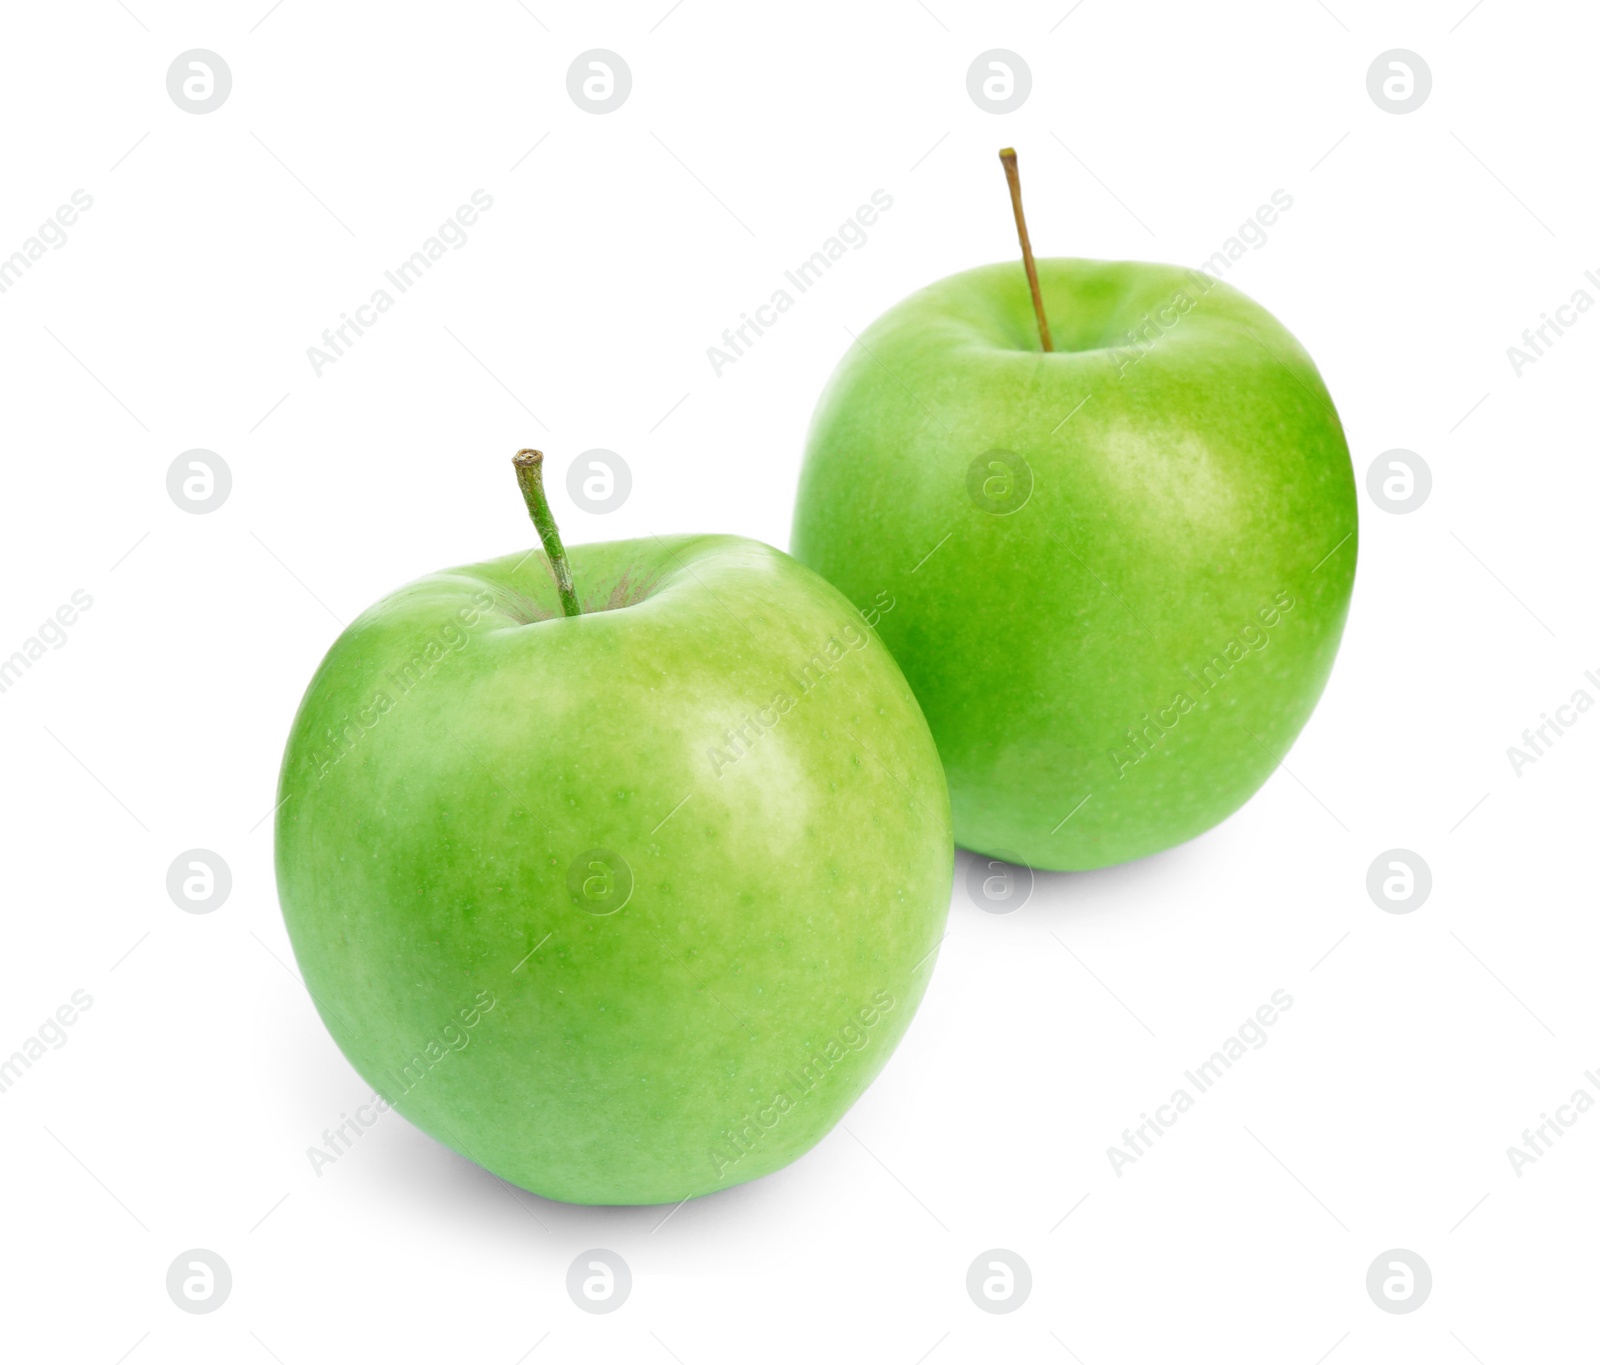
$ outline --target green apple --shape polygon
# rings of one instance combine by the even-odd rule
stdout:
[[[1041,302],[1057,349],[1045,351],[1022,264],[995,264],[948,277],[900,302],[868,328],[838,366],[815,411],[800,482],[791,551],[863,607],[884,593],[897,604],[879,628],[927,714],[947,772],[957,844],[1045,869],[1091,869],[1154,853],[1204,832],[1241,806],[1274,770],[1312,711],[1332,667],[1351,596],[1357,545],[1356,487],[1342,426],[1314,363],[1286,329],[1254,301],[1208,274],[1157,264],[1052,259],[1037,262]]]
[[[804,1153],[832,1128],[889,1058],[921,999],[947,915],[953,855],[945,784],[932,737],[902,673],[859,613],[825,581],[773,547],[727,535],[651,539],[561,548],[541,492],[529,502],[550,548],[429,575],[381,600],[343,632],[312,679],[286,744],[277,821],[277,875],[285,920],[305,981],[336,1043],[381,1098],[422,1129],[507,1181],[560,1201],[613,1204],[675,1202],[770,1173]],[[538,487],[538,461],[522,453],[518,477]]]

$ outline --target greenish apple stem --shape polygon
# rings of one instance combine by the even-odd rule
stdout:
[[[542,478],[543,453],[535,449],[522,449],[515,455],[513,461],[519,484],[531,518],[539,534],[554,574],[564,614],[569,617],[581,615],[581,607],[574,589],[571,571],[558,529],[546,496]]]
[[[1052,340],[1042,298],[1022,204],[1019,174],[1015,149],[1005,147],[999,154],[1007,178],[1017,231],[1043,351],[1053,352]]]

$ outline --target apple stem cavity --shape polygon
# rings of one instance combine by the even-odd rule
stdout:
[[[570,566],[543,486],[542,473],[543,453],[538,450],[525,448],[517,452],[513,459],[519,485],[532,520],[539,534],[553,572],[565,617],[581,615],[581,607],[575,592]]]
[[[1017,231],[1043,351],[1053,352],[1053,344],[1043,302],[1023,209],[1016,152],[1011,148],[1006,148],[998,152],[1007,178]]]

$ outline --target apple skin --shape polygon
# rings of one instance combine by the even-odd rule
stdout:
[[[946,768],[958,845],[1053,871],[1093,869],[1149,855],[1201,834],[1240,807],[1271,774],[1310,715],[1331,670],[1351,596],[1356,561],[1357,491],[1342,426],[1311,359],[1282,325],[1245,295],[1205,274],[1165,265],[1050,259],[1036,264],[1057,350],[1043,353],[1021,263],[986,266],[939,280],[880,316],[838,365],[813,415],[795,515],[791,551],[863,607],[884,591],[898,604],[879,629],[922,703]],[[1032,491],[1019,508],[1027,473],[984,457],[999,449],[1024,458]]]
[[[586,614],[563,618],[547,559],[537,552],[435,574],[401,589],[364,613],[334,644],[306,691],[283,757],[276,851],[280,903],[302,974],[330,1033],[363,1078],[410,1122],[507,1181],[553,1199],[594,1205],[674,1202],[777,1171],[829,1132],[886,1062],[921,1000],[948,912],[953,856],[944,777],[921,710],[889,653],[841,594],[779,550],[737,537],[707,536],[574,546],[568,554]]]

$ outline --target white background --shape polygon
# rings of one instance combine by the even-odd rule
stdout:
[[[1505,349],[1600,270],[1590,97],[1600,22],[1581,5],[1347,0],[747,5],[488,0],[454,7],[96,2],[7,7],[0,65],[6,148],[0,255],[14,251],[80,187],[94,205],[0,300],[7,504],[0,656],[82,588],[94,605],[0,700],[7,919],[0,973],[0,1056],[82,989],[95,1003],[0,1100],[5,1356],[50,1361],[802,1361],[1325,1360],[1500,1362],[1570,1358],[1592,1334],[1599,1115],[1587,1114],[1518,1176],[1506,1151],[1598,1068],[1592,712],[1518,777],[1505,751],[1596,670],[1594,313],[1517,377]],[[390,1115],[319,1178],[305,1150],[369,1093],[328,1038],[296,977],[273,891],[270,819],[279,751],[304,684],[341,623],[408,578],[530,544],[507,457],[533,443],[560,469],[592,446],[620,451],[635,475],[628,504],[600,517],[553,493],[569,541],[722,529],[785,544],[809,408],[853,331],[931,279],[1015,252],[997,147],[1017,145],[1039,252],[1199,263],[1279,188],[1295,203],[1228,277],[1283,319],[1316,358],[1345,420],[1358,477],[1389,448],[1416,450],[1433,470],[1432,497],[1406,517],[1362,499],[1362,549],[1350,626],[1328,692],[1285,766],[1233,820],[1184,848],[1114,871],[1042,877],[1023,911],[986,915],[968,898],[959,854],[949,936],[922,1011],[882,1077],[834,1133],[791,1169],[676,1210],[562,1207],[507,1188]],[[720,378],[705,351],[878,188],[895,200],[868,238]],[[495,200],[468,238],[319,378],[305,352],[479,187]],[[1120,1176],[1106,1152],[1278,988],[1295,999],[1268,1039]],[[605,1318],[580,1313],[564,1290],[573,1257],[598,1245],[633,1267],[632,1298]],[[164,84],[174,56],[197,46],[221,53],[234,75],[228,102],[202,117],[176,108]],[[227,1260],[233,1294],[210,1316],[179,1313],[163,1287],[173,1257],[199,1246]],[[994,1246],[1028,1261],[1033,1296],[1010,1316],[980,1313],[964,1290],[968,1264]],[[213,915],[181,914],[164,889],[168,864],[198,846],[232,867],[232,897]],[[1411,1315],[1380,1313],[1364,1289],[1368,1264],[1396,1246],[1428,1261],[1433,1295]],[[1414,914],[1381,913],[1364,889],[1372,859],[1397,846],[1422,855],[1435,888]],[[1028,103],[997,117],[968,98],[967,66],[990,47],[1021,53],[1034,74]],[[572,58],[598,46],[626,58],[634,89],[615,114],[584,113],[565,88]],[[191,516],[167,496],[167,466],[196,446],[222,455],[234,486],[220,511]],[[1434,73],[1428,102],[1398,117],[1368,98],[1366,70],[1388,48],[1417,51]],[[1007,706],[1003,642],[997,642],[994,707]]]

